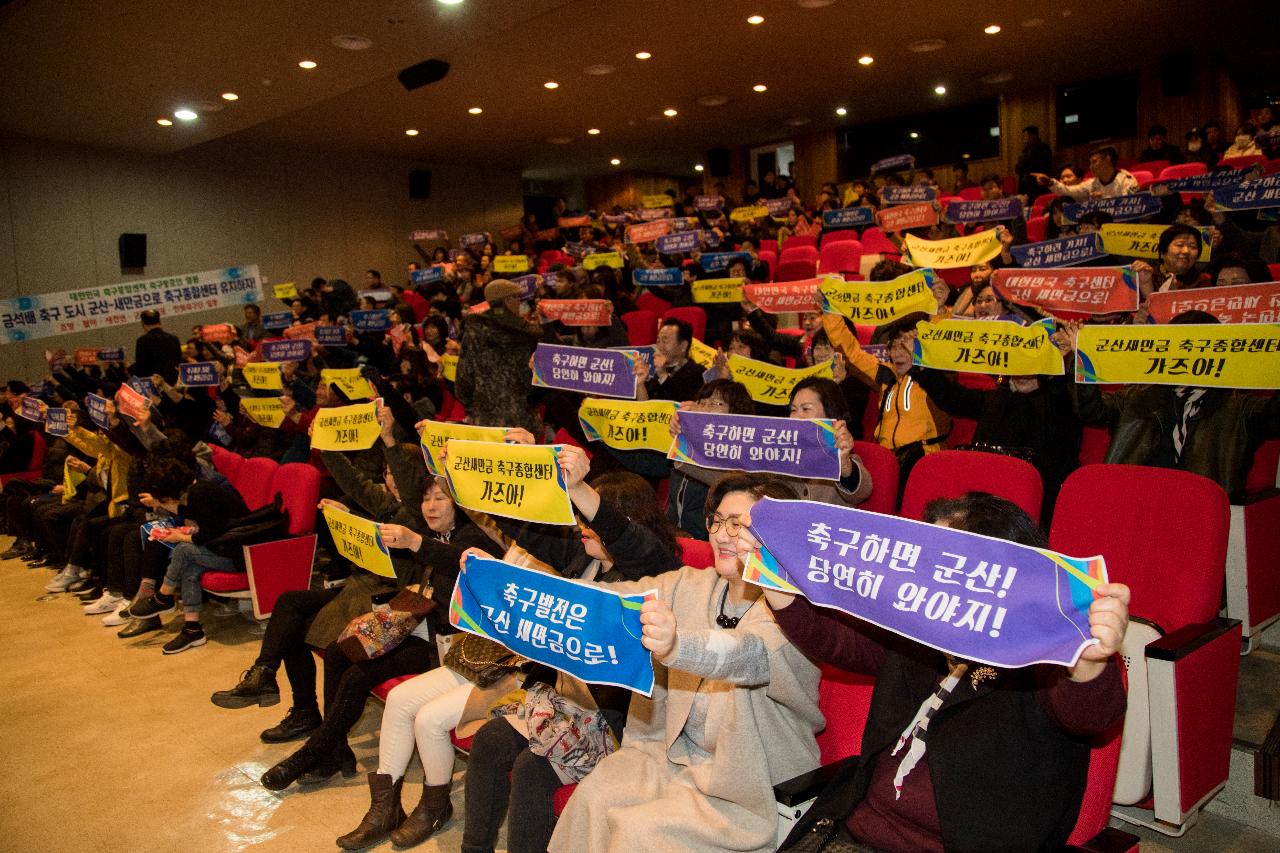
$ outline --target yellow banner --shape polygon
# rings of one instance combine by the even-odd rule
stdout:
[[[743,298],[743,293],[742,289],[747,279],[739,277],[730,278],[697,280],[692,283],[692,292],[693,300],[697,303],[732,303],[741,302]]]
[[[298,296],[297,285],[293,282],[285,282],[279,283],[273,285],[273,292],[275,297],[281,300],[292,299]]]
[[[528,257],[524,255],[504,255],[494,257],[493,262],[493,268],[496,273],[523,273],[527,271],[530,266]]]
[[[688,358],[701,366],[705,369],[709,369],[713,366],[716,353],[716,349],[695,338],[691,341]]]
[[[280,366],[279,362],[253,362],[244,364],[242,371],[247,384],[252,388],[262,390],[281,390],[283,386]]]
[[[321,374],[321,382],[325,384],[334,384],[351,400],[373,399],[377,393],[368,380],[363,377],[360,368],[347,368],[345,369],[322,369]]]
[[[284,411],[280,397],[240,397],[241,410],[252,420],[261,426],[271,428],[278,428],[284,419]]]
[[[455,355],[443,354],[440,357],[440,362],[441,372],[445,380],[452,382],[456,382],[457,367],[459,356]]]
[[[64,462],[64,469],[62,501],[66,502],[75,497],[79,486],[86,478],[86,474],[75,470]]]
[[[353,563],[375,574],[394,579],[395,575],[388,550],[382,540],[376,522],[330,507],[324,507],[323,514],[339,552]]]
[[[674,202],[671,197],[665,194],[658,194],[654,195],[642,195],[642,207],[646,209],[660,209],[674,206]]]
[[[945,370],[996,375],[1062,375],[1064,371],[1061,352],[1050,339],[1047,327],[1039,323],[1024,327],[1008,321],[947,319],[939,323],[921,322],[917,324],[917,335],[914,343],[913,364]]]
[[[315,416],[311,438],[311,448],[315,450],[347,451],[369,449],[380,435],[380,427],[377,421],[375,404],[371,402],[332,408],[321,408]]]
[[[588,398],[583,400],[579,409],[579,421],[587,438],[621,450],[652,450],[667,454],[674,439],[667,428],[678,407],[672,401],[645,401],[641,402]]]
[[[1201,325],[1084,326],[1080,330],[1077,348],[1076,381],[1084,383],[1127,383],[1251,389],[1280,389],[1280,324],[1265,324]]]
[[[922,239],[910,234],[906,235],[904,242],[907,254],[904,260],[917,267],[944,268],[966,267],[990,260],[1000,254],[1002,248],[997,230],[992,228],[978,233],[961,237],[934,241]]]
[[[557,460],[557,447],[549,445],[499,444],[451,439],[446,442],[447,463],[445,471],[458,504],[472,510],[523,520],[562,525],[576,524],[564,479]]]
[[[617,252],[598,252],[584,257],[582,263],[583,268],[589,271],[605,265],[620,270],[624,265],[624,258]]]
[[[1100,229],[1103,247],[1105,253],[1128,257],[1137,257],[1155,259],[1159,257],[1157,249],[1161,234],[1171,226],[1165,225],[1156,225],[1116,223],[1103,225]],[[1208,263],[1211,251],[1209,228],[1201,228],[1202,247],[1198,261]]]
[[[833,366],[830,360],[804,369],[788,369],[731,353],[728,357],[728,365],[732,378],[746,387],[754,401],[774,405],[785,405],[789,402],[792,389],[800,381],[811,376],[833,378]]]
[[[730,213],[730,220],[736,222],[750,221],[756,219],[764,218],[769,215],[768,206],[746,206],[733,209]]]
[[[856,323],[882,325],[913,312],[937,313],[937,301],[931,289],[938,277],[931,269],[919,269],[885,282],[845,281],[839,277],[828,277],[817,286],[823,311],[843,315]]]
[[[500,427],[485,427],[438,421],[426,421],[421,436],[421,443],[427,467],[432,474],[443,474],[441,467],[440,453],[449,439],[502,443],[505,441],[505,429]]]

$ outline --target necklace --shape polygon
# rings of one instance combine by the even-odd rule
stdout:
[[[723,628],[731,629],[736,627],[740,621],[740,617],[731,617],[725,614],[725,609],[729,588],[727,584],[722,592],[719,607],[719,614],[716,618],[716,624]]]

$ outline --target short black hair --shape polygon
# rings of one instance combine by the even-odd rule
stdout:
[[[381,279],[381,275],[379,271],[375,269],[367,269],[366,273],[380,280]]]
[[[740,383],[730,379],[716,379],[706,383],[695,393],[694,401],[699,402],[717,395],[725,403],[731,414],[755,414],[755,405],[746,387]]]
[[[1197,257],[1203,250],[1203,236],[1198,228],[1187,225],[1181,224],[1174,224],[1165,229],[1161,234],[1158,242],[1157,253],[1163,256],[1173,241],[1181,236],[1193,236],[1197,246]]]
[[[1118,152],[1116,148],[1108,145],[1099,147],[1091,152],[1090,156],[1096,155],[1108,158],[1114,165],[1118,159]]]
[[[1147,133],[1147,137],[1155,136],[1157,135],[1167,137],[1168,133],[1167,129],[1165,126],[1157,124],[1150,127]]]
[[[140,320],[145,325],[158,325],[161,321],[159,311],[152,309],[148,309],[140,312]]]
[[[962,530],[1037,548],[1047,547],[1048,541],[1043,531],[1024,510],[1009,500],[984,492],[969,492],[958,498],[938,498],[929,502],[925,507],[924,521],[934,524],[944,520],[953,529]]]
[[[1189,309],[1178,314],[1169,321],[1171,325],[1175,324],[1180,325],[1189,325],[1220,324],[1221,322],[1219,318],[1208,312],[1196,309]]]
[[[683,320],[673,317],[668,317],[662,321],[659,328],[671,326],[676,329],[677,341],[689,344],[691,345],[693,338],[693,328],[691,324]]]
[[[192,484],[195,479],[194,471],[176,458],[170,457],[156,458],[146,466],[144,478],[144,490],[156,498],[163,500],[179,499]]]
[[[803,390],[811,390],[815,392],[823,406],[823,418],[848,421],[850,417],[848,402],[840,388],[832,379],[818,376],[809,376],[796,383],[791,392],[790,401],[794,401],[797,394]]]
[[[1023,132],[1034,136],[1039,137],[1040,133],[1039,128],[1035,125],[1029,125],[1023,128]]]

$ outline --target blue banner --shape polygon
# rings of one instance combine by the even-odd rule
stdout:
[[[713,469],[772,473],[801,478],[840,479],[840,459],[835,443],[834,421],[827,419],[800,420],[791,418],[725,414],[683,410],[677,412],[680,432],[668,455],[671,459]]]
[[[102,362],[118,362],[123,363],[125,360],[124,348],[104,348],[97,351],[97,361]]]
[[[52,436],[66,436],[69,431],[67,408],[48,408],[45,413],[45,431]]]
[[[964,201],[965,200],[951,200],[945,208],[945,218],[953,224],[972,224],[1023,218],[1023,205],[1018,197],[1000,199]]]
[[[746,262],[749,267],[752,262],[751,254],[744,252],[710,252],[701,254],[699,261],[704,271],[713,272],[726,270],[735,259],[740,259]]]
[[[369,332],[388,331],[391,327],[391,320],[390,311],[385,309],[375,310],[355,310],[350,313],[353,327],[356,332]]]
[[[710,229],[705,229],[700,232],[702,241],[707,248],[714,249],[719,247],[722,241],[719,233]]]
[[[422,269],[416,270],[411,273],[411,279],[414,285],[425,284],[429,284],[443,280],[444,276],[444,266],[433,265]]]
[[[26,420],[38,423],[43,423],[45,419],[44,413],[41,407],[41,402],[36,396],[26,396],[21,398],[18,414]]]
[[[311,341],[306,339],[287,339],[281,340],[263,341],[260,346],[263,359],[269,362],[276,362],[305,361],[311,357],[312,345]]]
[[[875,212],[871,207],[859,206],[834,210],[827,210],[822,212],[823,227],[827,229],[840,229],[871,225],[874,221]]]
[[[684,231],[679,233],[661,236],[656,239],[656,251],[662,254],[674,254],[694,251],[700,247],[700,236],[698,231]]]
[[[1010,251],[1019,266],[1029,268],[1040,268],[1069,266],[1096,261],[1105,255],[1100,234],[1093,232],[1034,243],[1011,246]]]
[[[637,286],[679,286],[684,282],[681,268],[657,268],[655,269],[633,269],[632,273],[633,283]]]
[[[1215,200],[1220,207],[1232,210],[1269,208],[1280,207],[1280,174],[1270,174],[1259,179],[1247,182],[1231,190],[1213,193]]]
[[[538,286],[542,281],[542,276],[535,274],[527,274],[509,280],[521,288],[520,300],[525,301],[531,299],[536,295]]]
[[[214,442],[223,447],[229,449],[231,448],[233,441],[228,431],[219,422],[213,421],[210,426],[207,434]]]
[[[539,343],[534,354],[533,385],[580,392],[591,395],[636,399],[636,379],[634,373],[635,356],[631,347],[625,350],[606,350]]]
[[[874,174],[881,171],[898,169],[912,167],[915,161],[914,155],[908,154],[903,154],[882,159],[874,163],[871,168],[871,173]]]
[[[170,517],[166,517],[152,521],[140,525],[140,535],[144,544],[153,538],[151,534],[153,530],[168,529],[173,529],[178,526],[176,520]],[[167,548],[171,550],[175,549],[177,542],[172,540],[172,542],[165,538],[155,537],[155,541],[159,542]]]
[[[262,315],[262,324],[265,329],[271,330],[275,330],[287,328],[292,325],[294,318],[292,312],[288,311],[282,312],[275,312]]]
[[[106,407],[107,399],[93,393],[86,395],[85,400],[87,412],[91,421],[101,429],[106,429],[110,426]]]
[[[156,387],[150,377],[141,377],[133,376],[128,378],[127,384],[139,393],[146,397],[149,397],[157,393]]]
[[[1156,185],[1162,185],[1172,192],[1193,193],[1205,193],[1218,190],[1237,187],[1243,182],[1248,174],[1257,168],[1256,167],[1245,169],[1229,169],[1217,172],[1207,173],[1162,181],[1158,181]]]
[[[340,325],[317,325],[315,329],[316,343],[322,346],[331,347],[342,347],[347,345],[348,341],[346,328]]]
[[[178,379],[179,383],[188,387],[202,387],[215,386],[219,384],[219,377],[217,373],[215,363],[211,361],[183,363],[178,364]]]
[[[1083,214],[1096,210],[1109,213],[1116,222],[1133,221],[1160,213],[1162,209],[1162,200],[1147,191],[1118,197],[1094,199],[1076,204],[1069,203],[1063,206],[1064,218],[1076,223]]]
[[[795,204],[796,202],[789,197],[782,197],[773,199],[766,199],[764,203],[768,211],[770,216],[780,218],[785,217]]]
[[[449,622],[459,629],[491,639],[519,655],[591,683],[623,687],[649,697],[654,685],[652,657],[641,641],[640,607],[656,593],[622,595],[590,584],[516,566],[498,560],[481,558],[470,554],[458,575],[449,608]]]
[[[779,501],[765,497],[751,509],[751,532],[765,548],[749,559],[742,577],[764,587],[799,592],[816,605],[835,609],[960,658],[997,667],[1016,668],[1043,662],[1072,666],[1085,648],[1095,644],[1087,618],[1095,587],[1108,579],[1102,556],[1079,559],[986,536],[867,511],[808,501]]]
[[[885,186],[881,192],[881,198],[887,204],[901,204],[935,200],[937,196],[936,188],[922,184],[909,186]]]

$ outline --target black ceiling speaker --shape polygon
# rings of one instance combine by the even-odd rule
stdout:
[[[450,64],[441,60],[430,59],[404,69],[397,74],[397,79],[407,91],[412,91],[423,86],[437,82],[446,76],[450,68]]]
[[[430,199],[431,190],[432,172],[429,170],[412,170],[409,174],[409,194],[411,199],[418,200]]]
[[[118,239],[118,249],[120,265],[123,270],[141,270],[147,266],[147,235],[143,233],[121,233]]]
[[[707,151],[707,160],[711,176],[719,178],[729,177],[731,172],[730,157],[730,151],[726,148],[715,148]]]

